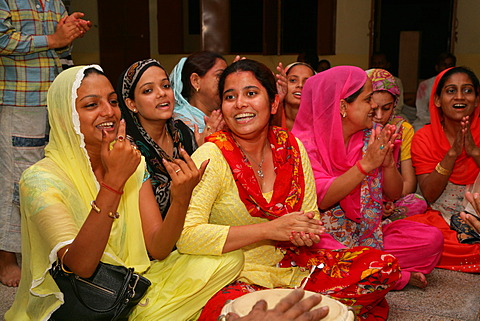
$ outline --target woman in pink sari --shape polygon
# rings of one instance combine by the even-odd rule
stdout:
[[[435,228],[422,224],[415,224],[401,219],[389,224],[382,225],[383,206],[382,201],[384,196],[394,200],[401,196],[402,188],[402,178],[395,164],[393,153],[395,125],[387,125],[381,130],[377,128],[372,130],[375,104],[371,100],[373,90],[371,81],[361,68],[350,66],[335,67],[309,78],[303,90],[301,105],[292,132],[303,142],[309,155],[315,177],[319,207],[322,212],[321,218],[329,234],[347,247],[352,247],[362,245],[384,250],[396,256],[402,269],[402,277],[397,283],[395,289],[401,289],[409,283],[423,288],[428,284],[424,275],[431,272],[439,260],[443,244],[440,232]]]

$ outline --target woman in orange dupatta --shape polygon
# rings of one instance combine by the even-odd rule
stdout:
[[[413,216],[407,219],[435,226],[440,229],[444,237],[444,248],[441,259],[437,267],[453,270],[476,273],[480,273],[480,244],[462,244],[457,238],[457,233],[449,227],[451,216],[459,213],[464,209],[463,200],[467,186],[474,183],[480,169],[480,122],[478,118],[480,113],[479,102],[479,81],[473,72],[463,67],[455,67],[440,73],[436,78],[430,101],[431,124],[425,126],[415,134],[412,144],[412,159],[422,193],[431,206],[426,213]]]

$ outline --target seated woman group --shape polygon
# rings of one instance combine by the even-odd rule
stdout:
[[[430,272],[440,259],[443,238],[436,228],[411,221],[399,220],[382,226],[383,196],[395,201],[402,193],[402,180],[393,156],[395,128],[389,125],[372,131],[372,84],[364,71],[355,67],[337,67],[312,77],[303,90],[302,103],[293,131],[298,139],[286,130],[268,125],[279,104],[274,75],[265,65],[248,59],[235,62],[223,72],[218,84],[223,118],[229,129],[210,135],[203,144],[183,122],[172,118],[175,101],[167,73],[157,61],[150,59],[135,63],[125,71],[117,88],[120,103],[110,83],[97,67],[77,67],[61,74],[50,88],[48,108],[52,128],[45,158],[24,173],[21,186],[23,245],[22,281],[14,304],[5,316],[6,320],[48,318],[62,303],[58,289],[47,271],[58,257],[77,275],[90,276],[100,261],[134,268],[152,282],[144,303],[135,308],[129,319],[196,319],[205,305],[200,320],[216,319],[225,301],[258,289],[302,286],[308,290],[329,295],[354,308],[360,319],[386,318],[389,311],[384,297],[389,290],[402,288],[409,282],[422,287],[426,285],[425,274]],[[102,214],[119,212],[118,220],[99,213],[91,205],[92,199]],[[120,121],[120,108],[125,121]]]
[[[393,153],[394,142],[396,137],[394,125],[385,125],[383,129],[377,128],[372,131],[374,108],[372,83],[364,71],[357,67],[341,66],[334,67],[311,78],[307,83],[303,92],[302,104],[295,122],[293,133],[304,143],[312,164],[318,195],[318,206],[322,212],[321,219],[328,232],[346,247],[367,246],[383,250],[396,256],[402,269],[402,276],[394,289],[401,289],[409,282],[421,287],[427,286],[425,275],[431,272],[440,258],[443,242],[440,232],[436,228],[400,219],[389,224],[382,224],[384,196],[392,200],[398,199],[402,195],[403,181],[397,168]]]
[[[302,143],[284,129],[269,126],[270,117],[276,112],[279,103],[274,76],[266,66],[248,59],[239,61],[226,68],[219,81],[219,91],[222,100],[221,109],[229,130],[215,133],[191,156],[198,165],[209,159],[209,164],[201,181],[194,191],[187,215],[183,232],[177,244],[179,252],[200,255],[219,255],[242,249],[245,256],[245,265],[236,284],[229,286],[209,301],[201,316],[201,320],[211,320],[219,315],[221,308],[227,299],[232,299],[255,289],[304,286],[305,289],[329,295],[353,307],[361,318],[366,319],[378,316],[386,317],[388,308],[384,301],[385,294],[394,287],[400,276],[396,259],[390,254],[365,246],[347,248],[326,234],[319,220],[313,174],[308,157]]]
[[[99,67],[75,67],[61,73],[52,84],[48,94],[48,107],[51,130],[45,158],[24,172],[20,186],[22,218],[22,279],[13,305],[5,316],[5,320],[48,320],[63,302],[63,296],[48,271],[58,257],[74,273],[83,277],[91,276],[100,261],[133,268],[152,282],[144,299],[134,310],[129,319],[150,320],[186,320],[195,318],[210,297],[221,288],[235,279],[243,265],[243,255],[239,250],[220,256],[198,256],[182,255],[172,250],[181,231],[192,190],[201,178],[207,163],[197,168],[184,150],[179,151],[184,160],[162,161],[171,179],[171,202],[164,220],[161,215],[144,162],[136,148],[126,138],[126,126],[121,116],[117,95],[109,81],[100,71]],[[155,84],[151,90],[157,94],[160,87]]]

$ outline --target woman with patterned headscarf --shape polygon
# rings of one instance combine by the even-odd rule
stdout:
[[[417,187],[417,181],[411,158],[411,144],[414,133],[414,129],[403,117],[396,115],[394,111],[399,99],[400,91],[396,83],[394,76],[384,69],[371,69],[366,71],[368,76],[372,80],[373,90],[372,99],[377,106],[375,110],[373,121],[377,124],[383,126],[389,124],[394,125],[399,136],[395,142],[395,146],[394,155],[396,160],[396,164],[403,178],[403,184],[402,197],[398,200],[394,202],[391,200],[384,200],[384,218],[394,220],[403,218],[417,214],[424,213],[427,208],[427,204],[425,200],[421,195],[415,194]]]
[[[371,99],[373,92],[372,82],[361,68],[350,66],[337,66],[311,77],[307,82],[303,91],[301,105],[292,131],[304,144],[310,158],[315,177],[319,207],[322,212],[321,219],[329,234],[348,248],[361,245],[383,250],[397,257],[402,269],[402,276],[394,288],[401,289],[409,283],[424,288],[427,284],[425,275],[431,272],[440,258],[443,244],[439,230],[423,224],[412,224],[408,221],[398,220],[388,224],[383,224],[383,198],[397,199],[401,196],[402,186],[402,178],[396,166],[394,159],[395,126],[386,124],[383,129],[373,127],[373,121],[376,105]]]
[[[120,97],[119,102],[120,108],[127,125],[127,133],[131,139],[138,147],[145,159],[155,195],[164,219],[171,207],[171,188],[172,180],[164,165],[163,160],[172,161],[182,159],[181,152],[182,148],[190,155],[196,150],[197,146],[193,132],[180,120],[173,120],[172,115],[175,102],[173,93],[167,73],[160,63],[152,58],[134,63],[123,73],[117,86],[117,93]]]

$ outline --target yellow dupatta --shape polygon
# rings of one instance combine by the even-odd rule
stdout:
[[[73,241],[91,209],[90,202],[97,197],[99,186],[93,173],[80,129],[79,119],[75,107],[76,92],[84,76],[84,69],[91,67],[101,70],[99,66],[72,67],[61,73],[55,80],[49,89],[47,102],[50,126],[50,139],[45,151],[46,157],[25,171],[20,182],[20,198],[22,218],[22,278],[14,304],[5,316],[6,320],[48,320],[51,314],[63,301],[63,296],[48,272],[52,264],[57,258],[57,250]],[[101,261],[112,264],[132,267],[139,273],[146,272],[150,263],[144,241],[139,210],[139,190],[143,181],[145,166],[143,159],[137,170],[127,182],[118,209],[121,217],[114,222],[108,243]]]

